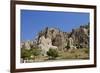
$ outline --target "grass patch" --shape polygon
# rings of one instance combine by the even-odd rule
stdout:
[[[50,59],[50,57],[48,56],[37,55],[35,58],[32,59],[34,62],[43,62],[43,61],[49,61],[49,60],[64,60],[65,59],[65,60],[72,60],[73,58],[75,61],[76,59],[89,59],[89,49],[86,48],[82,48],[82,49],[74,49],[69,51],[58,51],[58,54],[59,56],[54,57],[54,59]],[[55,53],[55,52],[54,52]],[[55,55],[55,54],[54,55]],[[50,55],[51,56],[51,55]],[[29,60],[30,60],[30,59]]]
[[[89,50],[85,48],[81,49],[75,49],[70,51],[62,52],[58,53],[60,54],[60,59],[88,59],[89,57]]]

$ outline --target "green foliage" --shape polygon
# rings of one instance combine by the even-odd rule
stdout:
[[[52,57],[52,59],[54,59],[59,56],[58,53],[58,51],[54,49],[50,48],[48,52],[47,53],[48,56]]]
[[[30,50],[32,55],[37,56],[41,54],[41,50],[37,48],[33,48]]]
[[[25,59],[29,59],[31,55],[30,50],[29,50],[22,48],[21,51],[21,58]]]
[[[33,48],[29,50],[28,50],[24,48],[22,48],[21,51],[21,58],[26,59],[31,59],[31,56],[37,56],[41,54],[41,50],[37,48]]]

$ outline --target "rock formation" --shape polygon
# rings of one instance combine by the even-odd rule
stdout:
[[[38,46],[41,50],[42,48],[42,54],[46,56],[46,52],[51,48],[53,49],[57,49],[57,46],[53,46],[52,43],[51,39],[47,37],[46,39],[44,36],[41,36],[39,39],[39,45]]]
[[[42,54],[46,55],[46,52],[51,48],[56,49],[62,51],[67,50],[68,48],[65,47],[68,46],[70,47],[70,49],[83,48],[89,48],[89,24],[87,25],[81,26],[78,28],[74,29],[73,28],[71,32],[64,32],[59,29],[55,28],[50,28],[46,27],[43,31],[42,29],[40,33],[39,31],[38,38],[32,41],[33,40],[29,41],[28,41],[21,43],[21,48],[24,48],[29,49],[33,47],[37,47],[42,49]]]

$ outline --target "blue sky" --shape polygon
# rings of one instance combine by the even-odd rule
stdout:
[[[88,23],[89,21],[89,13],[84,13],[80,12],[82,13],[76,12],[59,12],[47,11],[43,11],[27,10],[21,10],[21,41],[31,40],[35,38],[38,33],[39,32],[45,28],[45,27],[49,27],[49,28],[51,27],[58,28],[62,31],[66,32],[70,32],[74,27],[74,29],[79,27],[80,25],[84,25]]]

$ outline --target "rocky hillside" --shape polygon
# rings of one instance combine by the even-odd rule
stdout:
[[[89,48],[89,24],[87,25],[81,26],[78,28],[72,29],[72,31],[70,32],[64,32],[59,29],[55,28],[50,28],[46,27],[45,29],[41,30],[42,31],[38,33],[38,38],[34,40],[23,42],[21,44],[21,48],[29,49],[34,48],[39,48],[43,50],[43,52],[41,53],[46,54],[47,51],[51,48],[63,51],[65,51],[69,49],[76,49],[85,48]]]

